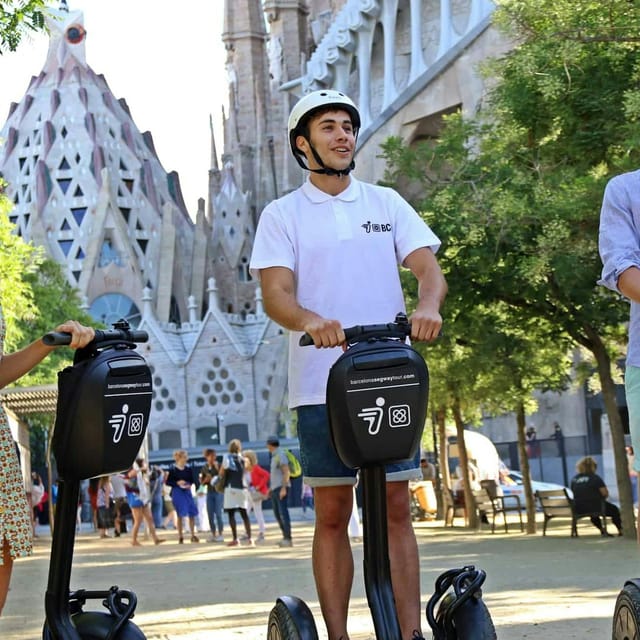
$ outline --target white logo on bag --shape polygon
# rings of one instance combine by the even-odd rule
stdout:
[[[113,443],[118,443],[121,439],[124,429],[125,423],[126,425],[127,414],[129,410],[129,406],[125,403],[122,407],[122,413],[118,414],[113,414],[109,420],[110,426],[114,429],[113,438]]]
[[[356,415],[363,419],[368,426],[368,433],[371,435],[377,435],[380,429],[384,412],[382,407],[384,406],[385,402],[384,398],[380,397],[376,399],[376,407],[370,407],[364,408]]]

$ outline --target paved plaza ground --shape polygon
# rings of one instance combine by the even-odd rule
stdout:
[[[312,522],[294,510],[294,547],[279,549],[277,526],[271,521],[264,546],[228,548],[222,544],[206,543],[178,545],[175,531],[162,532],[168,541],[157,547],[148,542],[140,547],[132,547],[128,536],[100,541],[95,532],[83,531],[78,535],[71,588],[103,589],[115,584],[136,591],[139,600],[135,620],[150,640],[225,640],[266,638],[267,615],[278,594],[295,594],[302,597],[321,620],[310,569]],[[602,538],[585,520],[580,523],[580,538],[570,538],[568,521],[553,523],[547,536],[522,534],[513,525],[509,533],[469,532],[458,519],[454,528],[445,528],[442,522],[415,523],[420,548],[423,601],[432,593],[434,579],[444,570],[472,563],[487,570],[484,598],[491,611],[500,640],[531,640],[610,639],[615,597],[627,578],[640,577],[639,550],[634,542],[623,538]],[[8,602],[0,622],[1,640],[34,640],[41,637],[50,540],[46,530],[42,529],[32,557],[17,561]],[[374,640],[362,579],[362,543],[356,543],[356,574],[350,613],[351,640]],[[319,621],[320,639],[327,639]]]

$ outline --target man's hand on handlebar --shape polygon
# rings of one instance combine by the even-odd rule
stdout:
[[[74,320],[69,320],[55,328],[55,332],[63,333],[67,333],[71,335],[71,339],[69,346],[74,349],[83,348],[95,337],[94,328],[85,326]]]
[[[430,342],[439,337],[442,326],[442,318],[437,309],[433,310],[429,309],[418,309],[410,316],[409,321],[411,325],[411,340],[416,341],[425,341]]]
[[[318,316],[304,326],[304,331],[312,337],[316,348],[329,348],[338,346],[345,343],[345,335],[342,327],[339,321],[335,320],[326,319]]]

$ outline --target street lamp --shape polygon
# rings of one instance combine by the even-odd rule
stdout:
[[[220,436],[220,428],[221,424],[224,420],[224,415],[223,415],[216,413],[215,417],[216,419],[216,431],[211,437],[213,441],[214,439],[218,445],[221,441]]]

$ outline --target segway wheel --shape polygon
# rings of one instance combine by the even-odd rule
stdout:
[[[267,640],[318,640],[317,629],[312,614],[307,605],[299,598],[292,596],[280,596],[269,615]]]
[[[640,580],[633,580],[626,583],[617,598],[614,612],[614,616],[612,628],[612,640],[640,640]]]
[[[497,636],[495,628],[489,611],[485,603],[481,600],[477,600],[473,599],[462,606],[454,617],[454,621],[456,634],[454,640],[496,640]]]

